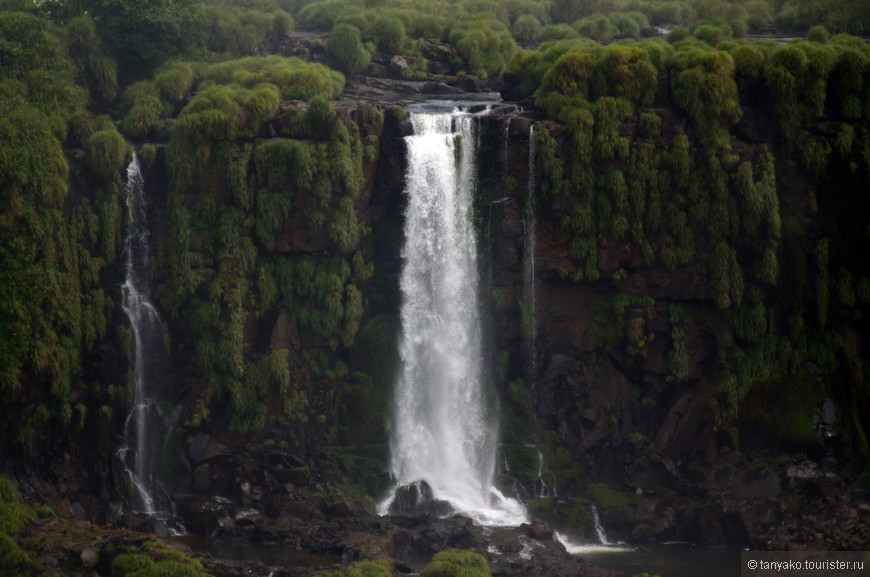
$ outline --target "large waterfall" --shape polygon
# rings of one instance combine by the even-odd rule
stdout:
[[[135,154],[127,170],[126,194],[127,198],[127,225],[125,239],[126,275],[122,290],[122,307],[130,322],[132,334],[131,351],[133,394],[130,410],[126,420],[124,445],[119,453],[132,486],[133,510],[152,515],[156,512],[155,494],[157,486],[152,472],[157,437],[152,431],[151,423],[160,420],[158,408],[153,398],[153,389],[159,381],[165,347],[162,323],[157,311],[148,298],[150,286],[149,237],[143,180],[138,159]]]
[[[478,266],[472,206],[475,189],[476,117],[466,112],[437,113],[421,111],[411,115],[414,134],[407,137],[408,163],[406,187],[405,241],[400,285],[402,297],[401,314],[402,335],[400,347],[401,367],[396,388],[391,443],[391,472],[400,486],[424,481],[430,485],[434,499],[448,502],[453,509],[487,525],[514,525],[525,521],[525,512],[519,503],[502,495],[493,485],[498,429],[496,416],[492,412],[493,403],[483,384],[481,331],[478,307]],[[392,497],[381,507],[388,510]]]

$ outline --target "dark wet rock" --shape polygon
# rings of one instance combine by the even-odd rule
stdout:
[[[389,508],[390,515],[415,515],[428,514],[442,516],[449,514],[452,509],[448,502],[434,498],[431,488],[427,482],[422,480],[417,482],[401,486],[396,489],[395,497]]]
[[[548,542],[536,542],[536,546],[527,549],[517,554],[489,554],[488,559],[493,577],[626,577],[625,573],[618,571],[594,567],[579,557],[569,554],[561,544],[554,541]]]
[[[523,529],[526,535],[538,541],[551,541],[553,538],[554,532],[546,522],[540,519],[534,519],[531,524],[525,524],[521,525],[521,529]]]

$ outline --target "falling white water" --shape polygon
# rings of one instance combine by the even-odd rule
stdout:
[[[538,479],[538,484],[540,488],[537,497],[541,498],[550,497],[550,491],[544,476],[544,458],[541,451],[537,449],[538,465],[538,469],[537,473]],[[552,496],[555,496],[555,488]]]
[[[594,526],[597,536],[599,540],[602,545],[609,545],[611,544],[608,538],[601,522],[599,514],[594,504],[590,505],[591,512],[593,516]]]
[[[149,387],[153,386],[160,364],[154,354],[163,349],[163,332],[161,320],[155,308],[148,299],[147,293],[150,286],[149,241],[144,194],[144,181],[135,152],[127,170],[126,194],[127,198],[127,225],[125,242],[126,272],[125,282],[122,286],[122,307],[130,322],[132,334],[131,346],[134,386],[132,403],[125,425],[125,442],[119,452],[133,489],[133,510],[150,515],[155,514],[154,484],[153,473],[154,440],[149,438],[149,418],[156,409],[154,401],[148,395]]]
[[[535,282],[536,225],[535,202],[535,171],[534,124],[531,124],[529,135],[528,186],[526,201],[523,213],[524,233],[523,247],[524,251],[523,265],[524,273],[523,292],[524,310],[522,314],[523,332],[525,339],[529,388],[534,391],[536,383],[536,356],[537,316]]]
[[[405,241],[400,286],[402,295],[400,356],[402,364],[396,388],[391,444],[391,472],[399,486],[425,480],[431,487],[434,499],[446,501],[456,510],[485,525],[518,525],[526,520],[524,509],[519,503],[502,495],[493,485],[497,438],[496,418],[490,412],[492,404],[483,391],[481,363],[482,350],[478,308],[478,277],[476,244],[472,216],[475,176],[476,120],[472,114],[455,111],[451,113],[412,113],[413,135],[406,137],[408,156],[406,187]],[[380,511],[387,512],[395,494],[381,504]]]

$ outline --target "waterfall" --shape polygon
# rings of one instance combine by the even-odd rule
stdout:
[[[593,517],[595,531],[599,540],[602,545],[609,545],[611,544],[606,534],[602,524],[600,518],[598,511],[594,504],[591,504],[590,506]]]
[[[153,476],[153,463],[156,441],[149,422],[159,417],[158,407],[150,393],[159,381],[165,347],[162,322],[156,309],[147,297],[150,289],[149,237],[143,180],[138,159],[135,154],[127,169],[126,195],[127,221],[125,240],[126,269],[125,281],[122,287],[122,308],[129,319],[132,333],[131,348],[133,395],[125,425],[123,445],[119,453],[133,490],[133,507],[135,511],[151,515],[155,514],[155,482]]]
[[[524,283],[523,281],[522,328],[525,341],[527,360],[527,369],[530,390],[534,391],[536,383],[536,355],[537,315],[535,287],[535,250],[536,242],[535,171],[534,124],[530,125],[529,137],[528,182],[527,194],[523,214],[524,233],[523,246],[524,251],[523,266]]]
[[[400,346],[401,366],[396,385],[391,436],[391,472],[400,487],[424,480],[431,488],[433,498],[450,504],[452,508],[485,525],[516,525],[526,520],[522,505],[502,495],[493,485],[497,440],[497,418],[489,410],[493,404],[483,387],[481,333],[478,309],[478,264],[472,208],[475,191],[476,116],[465,112],[439,113],[420,111],[411,113],[414,134],[406,138],[408,157],[406,184],[405,244],[402,251],[403,267],[400,280],[402,336]],[[381,512],[388,511],[396,493],[381,504]]]

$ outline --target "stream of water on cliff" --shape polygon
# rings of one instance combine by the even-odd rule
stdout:
[[[156,355],[164,348],[162,321],[156,309],[147,296],[150,291],[149,234],[144,193],[144,182],[138,159],[135,154],[127,169],[126,193],[127,201],[127,224],[124,250],[126,258],[125,281],[122,287],[122,308],[130,322],[132,335],[131,350],[133,393],[130,410],[125,423],[124,442],[118,453],[130,481],[134,511],[151,515],[156,514],[155,485],[153,465],[155,440],[149,436],[149,421],[158,416],[151,414],[159,410],[149,392],[159,377],[160,364]]]
[[[401,314],[400,371],[396,386],[391,434],[391,472],[400,487],[424,480],[431,488],[434,499],[448,502],[452,508],[485,525],[516,525],[527,520],[522,504],[501,494],[493,485],[498,429],[491,396],[484,390],[482,368],[483,351],[478,307],[478,261],[472,214],[476,180],[475,158],[477,135],[475,115],[467,112],[436,110],[426,105],[410,109],[414,133],[406,138],[407,150],[405,237],[400,285],[402,297]],[[385,514],[395,498],[395,492],[379,508]]]
[[[523,293],[523,332],[525,339],[527,361],[528,385],[533,394],[536,388],[537,358],[536,342],[537,332],[537,316],[535,283],[536,251],[535,172],[534,123],[532,123],[529,132],[528,181],[528,187],[523,213],[524,234],[523,241],[524,254],[523,263],[524,272]]]

